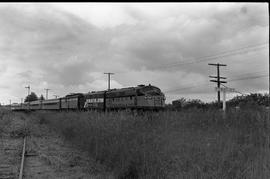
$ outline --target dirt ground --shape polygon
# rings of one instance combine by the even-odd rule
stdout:
[[[33,117],[29,117],[29,115],[22,113],[11,114],[9,121],[1,132],[0,144],[1,148],[0,153],[0,178],[17,178],[19,173],[20,162],[23,143],[23,134],[27,133],[27,142],[23,178],[31,179],[44,178],[84,178],[114,178],[108,173],[106,173],[104,167],[93,161],[84,151],[79,151],[76,147],[65,141],[63,137],[58,135],[57,133],[47,127],[46,124],[41,124]],[[27,129],[25,133],[24,129],[25,125]]]

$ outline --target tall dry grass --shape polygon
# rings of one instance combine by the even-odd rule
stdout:
[[[2,108],[0,108],[0,137],[2,137],[2,134],[7,126],[8,126],[9,123],[10,125],[12,114],[13,113],[9,110]]]
[[[88,151],[90,156],[106,166],[108,170],[113,172],[115,178],[270,178],[270,156],[269,141],[270,131],[269,112],[259,108],[236,111],[229,111],[225,119],[220,111],[191,111],[148,113],[138,116],[123,112],[100,113],[98,112],[44,112],[34,113],[38,116],[40,124],[47,124],[64,135],[66,139],[70,141],[76,146],[84,150]]]

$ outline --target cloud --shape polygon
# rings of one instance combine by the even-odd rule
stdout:
[[[197,84],[209,82],[208,75],[215,75],[216,69],[207,65],[208,62],[217,63],[215,62],[226,63],[227,67],[221,69],[221,74],[233,78],[239,74],[250,72],[267,70],[269,52],[267,48],[252,51],[248,50],[243,53],[221,56],[212,60],[196,63],[197,60],[203,57],[264,42],[269,38],[269,20],[267,6],[263,3],[205,3],[201,4],[191,3],[150,3],[114,4],[104,3],[96,4],[92,3],[86,4],[28,4],[4,4],[0,6],[0,72],[3,74],[0,79],[5,85],[11,89],[7,96],[21,96],[25,95],[24,85],[31,84],[38,93],[44,93],[44,88],[50,88],[60,95],[64,95],[70,92],[107,89],[107,77],[102,73],[107,72],[116,72],[112,77],[112,88],[130,86],[135,86],[139,84],[153,84],[167,91],[175,89],[188,88]],[[198,98],[211,99],[209,92],[214,86],[209,81],[210,85],[197,88],[191,88],[187,91],[177,91],[166,93],[170,95],[191,95]],[[260,79],[235,82],[230,83],[241,90],[262,90],[267,89],[267,80]],[[7,89],[0,86],[1,91]],[[13,86],[18,83],[20,87]],[[2,100],[9,97],[1,97]]]

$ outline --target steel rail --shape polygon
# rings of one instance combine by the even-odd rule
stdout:
[[[22,156],[20,170],[19,179],[22,179],[23,175],[24,161],[25,155],[26,141],[26,137],[24,137],[24,141],[23,146]]]

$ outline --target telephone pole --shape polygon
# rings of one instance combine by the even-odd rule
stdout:
[[[107,72],[109,73],[103,73],[108,75],[108,90],[110,90],[110,75],[114,75],[114,73],[113,73]]]
[[[29,85],[24,88],[28,88],[28,97],[30,94],[30,85]]]
[[[30,85],[29,85],[26,87],[24,88],[28,88],[28,95],[26,99],[28,99],[28,110],[30,110],[30,103],[29,99],[30,91]]]
[[[47,89],[49,88],[43,90],[47,91],[46,92],[46,99],[48,99],[48,91],[52,89]]]
[[[217,76],[209,76],[210,78],[214,78],[217,80],[210,80],[210,82],[214,82],[217,83],[217,87],[218,89],[220,88],[220,84],[223,83],[227,83],[226,81],[222,81],[219,79],[226,79],[226,77],[221,77],[220,75],[220,71],[219,67],[222,66],[228,66],[225,64],[218,64],[220,63],[215,64],[209,63],[208,65],[216,66],[217,68]],[[218,103],[218,107],[220,104],[220,90],[218,90],[217,93]]]

